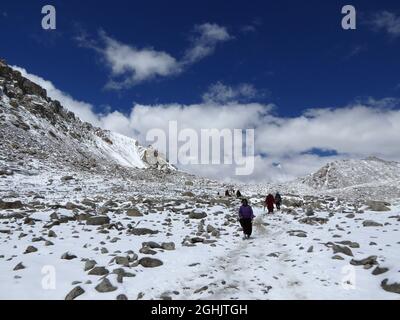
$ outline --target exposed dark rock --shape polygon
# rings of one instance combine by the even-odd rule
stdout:
[[[370,220],[367,220],[363,221],[363,226],[366,227],[382,227],[383,225],[383,224]]]
[[[94,260],[88,260],[85,262],[84,271],[87,271],[92,269],[96,266],[97,262]]]
[[[95,267],[89,271],[88,275],[102,276],[105,275],[109,274],[109,269],[108,271],[105,267],[99,266],[100,267]]]
[[[101,293],[112,292],[118,289],[117,288],[116,286],[115,288],[107,278],[104,278],[95,288],[97,291]]]
[[[153,250],[148,247],[144,247],[140,249],[139,252],[143,254],[146,254],[153,255],[157,254],[157,252]]]
[[[146,268],[151,268],[158,267],[164,264],[163,263],[161,260],[153,258],[148,257],[144,257],[139,260],[139,264]]]
[[[21,270],[27,268],[23,265],[22,261],[21,263],[19,263],[14,267],[13,271],[16,271]]]
[[[370,256],[364,259],[358,260],[352,259],[350,262],[350,264],[357,266],[366,265],[376,265],[377,263],[377,256]]]
[[[334,254],[339,253],[345,254],[345,255],[349,256],[353,256],[353,254],[350,248],[346,247],[347,246],[342,246],[333,244],[332,246],[333,252]]]
[[[349,246],[351,248],[360,248],[360,247],[359,243],[350,241],[342,241],[340,242],[336,242],[339,244],[346,245],[344,246]]]
[[[381,267],[377,266],[372,272],[373,275],[379,275],[387,272],[388,270],[389,272],[389,269],[384,267]]]
[[[190,191],[182,193],[182,196],[191,197],[195,197],[195,195],[191,192]]]
[[[154,249],[161,249],[162,247],[163,246],[153,241],[149,241],[151,242],[144,242],[142,243],[142,247],[148,247]]]
[[[68,181],[72,180],[75,178],[72,176],[65,176],[61,178],[61,181],[65,182]]]
[[[110,218],[107,216],[94,216],[89,218],[88,218],[86,222],[87,225],[92,225],[96,226],[100,225],[109,224],[110,222]]]
[[[144,215],[139,211],[139,210],[135,208],[131,208],[126,211],[127,216],[134,217],[140,217]]]
[[[165,242],[161,244],[162,248],[165,250],[175,250],[175,243],[173,242],[169,242],[167,243]]]
[[[378,212],[383,212],[392,210],[388,207],[388,206],[392,205],[391,204],[387,202],[377,201],[367,201],[367,206],[368,206],[367,210]]]
[[[0,201],[0,209],[4,210],[11,209],[20,209],[24,207],[24,206],[21,201],[17,201],[9,202],[1,200]]]
[[[205,212],[201,212],[195,211],[196,212],[192,212],[189,214],[189,218],[192,219],[202,219],[208,216],[207,215]]]
[[[381,284],[381,287],[386,291],[394,293],[400,294],[400,283],[393,283],[389,284],[388,281],[388,279],[384,279]]]
[[[139,236],[144,235],[153,234],[157,234],[158,232],[157,230],[153,230],[146,228],[134,228],[128,231],[130,232],[128,233]]]
[[[79,296],[85,293],[84,289],[83,289],[79,286],[77,286],[70,291],[65,298],[65,300],[73,300],[77,298]]]
[[[64,253],[61,257],[61,259],[70,260],[77,258],[78,257],[74,255],[69,253],[70,252],[68,252]]]
[[[36,247],[32,246],[28,246],[25,251],[24,254],[28,254],[30,253],[37,252],[38,250]]]

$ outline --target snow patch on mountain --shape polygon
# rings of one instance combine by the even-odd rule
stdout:
[[[400,163],[392,161],[387,161],[374,157],[370,157],[362,160],[353,159],[341,160],[333,162],[327,164],[315,173],[310,175],[302,180],[302,182],[316,189],[335,189],[371,183],[382,183],[391,182],[395,180],[400,180]]]

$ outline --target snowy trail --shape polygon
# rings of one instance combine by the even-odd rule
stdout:
[[[375,292],[379,289],[379,282],[374,282],[374,277],[369,275],[370,271],[361,268],[355,269],[355,289],[350,289],[343,285],[344,271],[348,271],[348,261],[332,260],[332,251],[324,245],[324,238],[327,234],[325,228],[300,224],[291,217],[279,212],[272,215],[267,215],[263,213],[262,209],[254,208],[257,217],[254,221],[253,236],[250,240],[242,240],[241,235],[225,241],[225,254],[219,256],[193,274],[183,277],[176,282],[179,287],[180,295],[175,298],[182,299],[212,299],[219,300],[258,299],[281,299],[294,300],[325,299],[370,299],[372,294],[376,299],[395,298],[392,294],[382,291]],[[298,229],[306,230],[308,237],[304,238],[288,235],[289,231]],[[306,252],[312,245],[314,248],[313,252]]]
[[[245,240],[237,236],[233,243],[228,243],[227,253],[220,257],[216,258],[214,262],[207,267],[201,270],[201,274],[208,276],[209,283],[205,284],[204,280],[199,292],[179,297],[183,299],[264,299],[269,299],[268,294],[272,288],[271,284],[284,291],[286,299],[308,299],[302,292],[301,283],[297,277],[290,272],[284,260],[291,260],[291,252],[283,246],[280,237],[286,234],[290,221],[278,214],[267,216],[261,209],[255,208],[255,213],[257,217],[254,221],[253,239]],[[185,278],[180,282],[183,288],[190,283],[200,282],[194,278]],[[280,252],[279,259],[268,256],[275,252]],[[273,278],[275,271],[279,270],[279,277]]]

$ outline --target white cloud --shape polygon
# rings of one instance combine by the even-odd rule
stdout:
[[[392,36],[396,37],[400,36],[400,16],[398,16],[394,13],[387,11],[383,11],[374,15],[370,22],[375,29],[377,30],[381,30],[385,31]]]
[[[400,100],[392,98],[377,100],[371,98],[364,101],[357,101],[345,107],[336,109],[311,109],[296,117],[281,117],[274,115],[274,105],[268,104],[238,102],[233,100],[226,102],[207,100],[197,104],[185,105],[180,104],[134,105],[128,115],[116,111],[102,115],[94,112],[91,104],[75,100],[69,95],[55,88],[52,83],[34,75],[28,74],[24,69],[13,67],[21,71],[23,75],[47,89],[49,96],[60,101],[65,107],[74,112],[82,119],[100,127],[137,138],[142,144],[146,144],[146,135],[151,129],[158,128],[167,133],[169,121],[177,121],[180,129],[191,128],[198,132],[202,129],[255,129],[255,166],[253,174],[249,176],[234,176],[235,165],[194,165],[180,166],[184,170],[213,178],[228,179],[238,179],[244,181],[284,181],[308,174],[316,170],[328,161],[343,158],[359,158],[373,155],[392,160],[400,160],[400,148],[397,147],[400,134]],[[314,149],[335,151],[337,155],[325,157],[309,152]]]
[[[185,55],[183,59],[184,64],[190,63],[194,63],[213,53],[218,43],[227,41],[233,38],[228,33],[226,28],[216,24],[206,23],[204,24],[195,26],[195,30],[196,36],[192,41],[192,46],[187,50]]]
[[[312,149],[334,150],[338,153],[357,157],[375,154],[388,158],[400,159],[400,152],[396,142],[400,133],[400,110],[383,109],[374,105],[369,106],[356,104],[345,108],[335,109],[311,109],[302,116],[294,118],[279,118],[273,117],[259,128],[259,135],[264,138],[257,141],[257,150],[282,157],[288,154],[300,154]]]
[[[373,154],[384,158],[396,160],[400,160],[400,151],[396,144],[400,135],[400,111],[390,108],[396,100],[389,99],[380,101],[370,100],[363,104],[357,103],[338,109],[310,109],[301,116],[292,118],[284,118],[271,115],[274,105],[232,103],[226,104],[204,102],[200,104],[188,105],[171,104],[150,106],[146,105],[135,105],[129,117],[131,128],[136,128],[136,134],[143,142],[148,131],[154,128],[159,128],[168,133],[168,120],[177,121],[181,128],[191,128],[198,131],[203,128],[240,128],[244,129],[255,128],[256,147],[255,170],[251,176],[235,177],[234,172],[235,166],[189,165],[183,168],[194,173],[205,175],[216,178],[235,178],[245,181],[288,180],[305,175],[316,170],[328,161],[350,157],[362,158]],[[308,153],[314,149],[327,150],[332,150],[339,154],[326,157]],[[282,164],[277,168],[276,163]]]
[[[221,82],[217,82],[209,87],[208,91],[202,96],[205,102],[212,102],[212,101],[221,103],[225,103],[230,101],[251,100],[259,96],[260,95],[258,91],[252,84],[244,83],[238,85],[234,87],[226,85]]]
[[[121,82],[112,79],[108,84],[107,87],[111,89],[119,89],[129,87],[143,81],[159,76],[163,77],[172,75],[180,72],[181,68],[175,58],[164,52],[158,51],[151,49],[139,49],[121,43],[102,33],[102,38],[105,44],[105,48],[101,49],[101,51],[107,63],[111,69],[113,78],[121,76],[125,79]]]
[[[76,39],[81,46],[92,49],[99,53],[111,71],[111,78],[105,88],[118,90],[120,89],[129,88],[138,84],[155,78],[166,77],[178,74],[183,71],[190,65],[212,54],[215,50],[218,43],[224,42],[232,38],[224,27],[214,24],[206,23],[204,24],[195,26],[195,32],[196,36],[192,39],[192,44],[186,51],[181,60],[177,59],[165,52],[156,50],[152,48],[138,48],[120,42],[107,35],[104,31],[99,32],[100,41],[90,39],[86,33],[82,31]]]

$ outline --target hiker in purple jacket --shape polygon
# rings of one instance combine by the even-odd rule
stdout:
[[[253,213],[253,211],[251,207],[248,203],[248,199],[243,199],[242,201],[242,205],[239,210],[239,221],[242,227],[244,235],[244,239],[249,239],[252,233],[252,221],[255,217]]]

